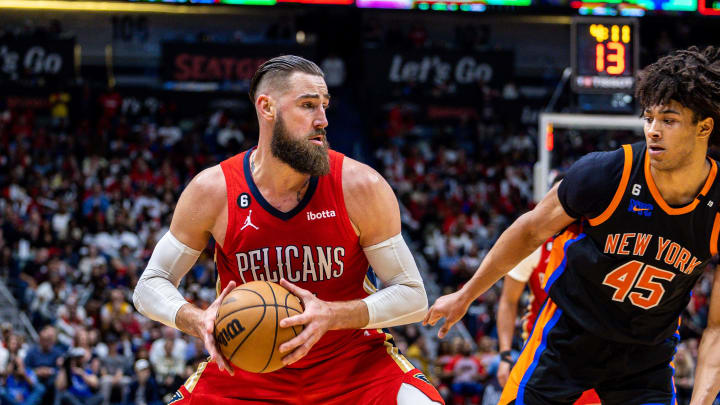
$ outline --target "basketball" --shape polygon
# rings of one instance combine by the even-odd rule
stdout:
[[[280,320],[304,312],[299,299],[283,287],[273,282],[254,281],[239,286],[227,295],[219,308],[215,324],[215,338],[224,357],[235,366],[247,371],[257,373],[267,373],[283,368],[282,355],[279,351],[279,346],[298,335],[302,330],[302,325],[283,329],[279,325]]]

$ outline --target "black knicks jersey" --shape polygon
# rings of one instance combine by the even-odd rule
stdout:
[[[652,179],[645,144],[639,143],[611,152],[593,153],[580,160],[569,170],[558,191],[559,200],[568,214],[580,219],[556,238],[545,278],[545,289],[561,310],[584,328],[604,338],[620,342],[655,344],[676,334],[680,315],[690,299],[691,290],[706,264],[718,251],[720,188],[717,180],[717,163],[711,159],[711,171],[700,193],[692,203],[681,207],[671,207],[663,200]]]

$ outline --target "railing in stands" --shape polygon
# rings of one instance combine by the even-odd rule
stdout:
[[[26,314],[20,311],[15,299],[5,284],[4,281],[0,280],[0,322],[5,323],[10,323],[14,331],[22,333],[22,332],[34,341],[38,341],[38,335],[35,329]]]

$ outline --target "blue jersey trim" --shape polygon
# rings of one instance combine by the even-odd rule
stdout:
[[[554,283],[561,275],[565,271],[567,263],[567,251],[569,246],[581,240],[587,236],[585,233],[581,233],[576,237],[565,242],[563,249],[563,259],[560,265],[553,272],[550,278],[548,279],[544,288],[545,292],[549,292],[550,288]]]
[[[366,273],[366,275],[371,284],[377,289],[378,287],[377,277],[372,268],[373,267],[368,267],[368,269]]]
[[[533,361],[525,372],[518,388],[518,393],[516,399],[516,405],[525,405],[524,396],[525,392],[525,388],[539,362],[541,356],[546,348],[547,340],[547,336],[552,328],[553,328],[560,318],[562,311],[560,308],[556,308],[556,312],[546,324],[542,332],[542,340],[535,353]]]
[[[544,302],[539,311],[535,321],[532,326],[531,331],[526,340],[523,344],[521,351],[521,354],[523,350],[524,351],[527,344],[535,331],[535,329],[537,325],[537,318],[539,318],[540,314],[542,314],[549,301],[549,297],[546,297],[545,301]]]

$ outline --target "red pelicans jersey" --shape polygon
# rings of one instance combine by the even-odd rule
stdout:
[[[525,341],[530,334],[544,302],[547,297],[547,294],[544,289],[545,273],[552,249],[553,243],[553,238],[549,238],[541,247],[540,258],[533,270],[528,281],[528,285],[531,291],[532,297],[528,306],[528,312],[523,327],[523,338]]]
[[[511,271],[508,275],[519,282],[526,282],[529,288],[531,295],[527,307],[527,313],[523,316],[522,335],[523,341],[527,340],[530,334],[547,295],[543,288],[545,271],[552,250],[553,242],[553,238],[550,238],[530,256]]]
[[[311,178],[305,196],[294,209],[288,212],[281,212],[269,204],[262,196],[253,180],[250,167],[251,149],[220,163],[227,184],[228,212],[228,224],[223,245],[216,245],[216,261],[220,291],[233,279],[239,285],[256,280],[277,282],[282,278],[314,293],[322,300],[330,301],[362,299],[375,289],[366,278],[369,265],[347,213],[342,188],[342,168],[344,155],[329,150],[330,174]],[[355,339],[363,339],[364,330],[338,330],[328,332],[316,343],[307,356],[290,367],[302,368],[335,355]]]

